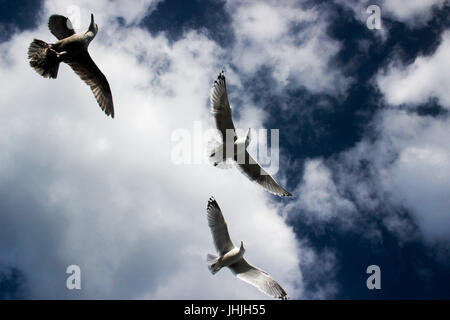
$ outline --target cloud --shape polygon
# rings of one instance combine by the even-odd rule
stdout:
[[[447,138],[450,134],[448,117],[441,119],[420,116],[404,110],[389,109],[381,111],[374,121],[378,135],[376,140],[366,138],[354,147],[336,156],[324,167],[320,160],[312,160],[307,164],[300,190],[304,197],[294,205],[296,209],[305,210],[305,218],[320,222],[338,221],[343,225],[376,241],[381,240],[380,228],[370,222],[374,218],[397,236],[400,243],[423,238],[430,245],[446,243],[450,240],[447,230],[450,223],[448,211],[450,195],[450,154],[447,144]],[[331,180],[328,173],[332,170],[336,179]],[[348,198],[342,198],[341,194],[345,194]]]
[[[305,168],[302,182],[298,187],[295,193],[301,195],[294,203],[288,205],[287,208],[294,207],[296,214],[302,213],[305,219],[313,220],[309,223],[328,221],[338,218],[343,220],[343,215],[348,215],[354,212],[356,208],[353,203],[342,196],[333,180],[330,169],[325,165],[321,159],[314,159],[305,161]]]
[[[450,132],[448,119],[436,119],[429,117],[422,117],[404,112],[390,112],[385,115],[383,123],[386,129],[390,130],[391,142],[397,150],[398,156],[394,163],[388,169],[386,188],[392,195],[392,199],[408,209],[413,214],[418,225],[427,240],[432,241],[449,241],[450,237],[447,231],[450,224],[450,215],[448,211],[450,204],[450,152],[446,142]]]
[[[445,76],[448,65],[446,57],[450,54],[450,33],[444,32],[440,45],[432,56],[426,57],[419,57],[411,64],[407,66],[392,62],[386,70],[380,70],[375,81],[383,95],[378,104],[382,106],[366,129],[366,133],[362,140],[353,147],[331,157],[325,161],[320,158],[306,160],[303,179],[296,189],[301,196],[293,206],[287,206],[289,215],[302,214],[302,218],[315,222],[319,226],[325,223],[339,221],[353,230],[375,240],[382,240],[379,223],[390,231],[397,235],[400,242],[422,239],[429,245],[448,243],[449,237],[450,216],[448,210],[450,206],[450,152],[448,146],[448,138],[450,134],[450,119],[447,114],[436,116],[419,115],[414,109],[419,106],[425,107],[431,99],[437,99],[440,106],[449,110],[450,98],[446,89],[449,85]]]
[[[254,73],[263,67],[271,68],[271,74],[281,86],[303,86],[314,93],[326,93],[339,94],[345,92],[351,80],[345,77],[331,65],[331,59],[336,55],[340,48],[340,44],[327,35],[326,30],[328,23],[324,10],[319,6],[308,8],[302,8],[302,3],[295,1],[286,1],[281,4],[275,1],[255,2],[227,1],[227,9],[232,17],[232,24],[235,37],[235,44],[232,54],[232,62],[241,72]]]
[[[215,196],[222,208],[234,241],[244,240],[248,246],[246,256],[250,262],[269,272],[286,290],[292,298],[304,297],[301,255],[303,248],[292,230],[279,214],[279,206],[272,202],[269,195],[246,179],[236,170],[218,170],[208,165],[176,165],[171,162],[171,133],[178,128],[190,129],[195,121],[201,121],[206,129],[210,125],[208,97],[211,84],[223,64],[224,50],[201,33],[190,31],[181,39],[172,43],[163,35],[154,36],[135,25],[154,2],[140,2],[134,7],[104,1],[80,5],[83,13],[93,10],[98,17],[100,32],[89,48],[91,55],[110,82],[116,109],[116,119],[111,120],[102,113],[88,87],[65,65],[61,65],[57,80],[42,79],[29,67],[26,58],[27,46],[34,37],[54,42],[43,19],[38,29],[17,34],[10,40],[1,44],[2,57],[0,64],[3,74],[0,82],[3,92],[0,108],[0,146],[2,150],[0,165],[0,247],[4,263],[20,270],[26,282],[26,298],[111,298],[260,299],[266,297],[225,270],[212,277],[206,267],[205,257],[207,252],[213,252],[213,246],[205,215],[206,202],[211,194]],[[68,291],[65,286],[67,265],[78,264],[82,271],[82,291]],[[64,14],[66,3],[59,2],[45,2],[43,17],[56,12]],[[127,22],[128,28],[112,22],[115,17],[123,17]],[[229,79],[231,86],[237,83],[238,77]]]
[[[447,243],[450,239],[447,231],[450,221],[448,211],[450,195],[450,154],[447,144],[447,138],[450,134],[448,117],[442,118],[424,117],[404,110],[389,109],[380,111],[373,124],[376,128],[377,140],[365,138],[354,147],[336,156],[327,162],[326,166],[318,159],[307,162],[303,180],[299,187],[300,193],[304,195],[295,205],[296,209],[305,210],[305,218],[324,223],[335,219],[343,225],[374,240],[381,240],[379,226],[371,225],[370,221],[374,218],[397,236],[400,242],[415,240],[422,238],[430,245],[437,243]],[[330,171],[334,172],[334,179],[330,179]],[[340,194],[346,194],[345,199]]]
[[[13,299],[20,299],[22,294],[22,287],[24,283],[24,280],[19,270],[1,265],[0,263],[0,300]]]
[[[336,272],[339,267],[339,263],[336,256],[336,252],[332,249],[327,248],[319,252],[312,250],[304,250],[304,254],[302,255],[304,262],[302,266],[302,270],[305,278],[305,285],[308,289],[304,291],[308,298],[313,299],[327,299],[334,298],[340,289],[336,277]],[[322,267],[317,268],[318,264]],[[306,243],[304,247],[307,247]]]
[[[450,53],[450,32],[447,31],[442,34],[442,41],[435,53],[431,56],[420,56],[410,65],[404,66],[393,63],[388,67],[386,71],[378,75],[377,79],[377,83],[379,87],[384,94],[386,99],[389,104],[397,105],[402,104],[413,106],[426,103],[431,98],[437,98],[444,108],[450,109],[450,94],[448,89],[450,85],[450,80],[446,76],[450,71],[450,64],[448,60]]]
[[[426,24],[432,17],[433,10],[437,8],[442,8],[446,1],[447,0],[429,0],[425,1],[417,0],[379,0],[375,1],[369,0],[335,0],[335,2],[350,9],[354,12],[356,18],[362,22],[365,23],[370,14],[365,11],[371,5],[375,5],[380,6],[382,22],[384,18],[386,18],[405,23],[412,28],[420,27]],[[390,25],[382,23],[382,30]],[[385,31],[381,31],[384,40],[386,37]]]
[[[70,17],[75,28],[78,27],[84,28],[84,25],[89,24],[90,20],[90,13],[94,13],[99,26],[107,26],[119,18],[123,19],[125,25],[137,24],[147,15],[155,9],[157,4],[162,0],[135,0],[131,6],[129,3],[118,1],[99,0],[94,2],[86,0],[77,1],[75,6],[74,1],[66,0],[58,1],[52,0],[44,2],[44,8],[42,18],[45,22],[47,19],[48,14],[61,14]]]
[[[432,12],[433,8],[441,7],[445,4],[445,0],[430,0],[426,1],[414,0],[399,0],[395,1],[383,1],[382,6],[383,11],[389,14],[397,20],[405,22],[412,26],[420,25],[426,23],[432,16]]]
[[[389,110],[383,113],[380,130],[383,134],[385,144],[389,144],[396,152],[396,159],[389,168],[387,174],[387,187],[392,194],[393,199],[407,208],[413,213],[422,232],[429,241],[450,241],[446,230],[450,224],[450,216],[448,212],[449,203],[450,153],[447,141],[450,133],[449,128],[450,122],[448,116],[434,117],[427,116],[423,117],[411,112],[396,110]],[[381,72],[377,78],[378,85],[388,103],[396,106],[401,105],[407,108],[413,108],[421,105],[425,105],[433,98],[437,99],[440,106],[448,110],[450,106],[450,96],[447,89],[450,84],[444,74],[448,73],[450,66],[447,58],[450,53],[450,32],[444,32],[439,46],[432,56],[426,57],[419,57],[411,64],[406,66],[391,64],[386,72]]]

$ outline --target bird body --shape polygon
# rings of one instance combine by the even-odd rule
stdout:
[[[84,51],[86,51],[90,43],[95,36],[92,32],[89,32],[89,36],[87,33],[77,33],[67,38],[62,39],[50,45],[50,48],[58,53],[65,52],[62,56],[61,62],[68,62],[75,58],[79,54]]]
[[[236,139],[232,144],[223,143],[219,143],[217,147],[213,151],[211,154],[211,158],[214,162],[214,166],[216,166],[220,163],[229,160],[235,161],[239,163],[244,163],[243,159],[245,159],[245,154],[250,140],[249,136],[244,136],[246,137],[241,137]]]
[[[56,79],[58,74],[59,64],[62,62],[67,63],[74,71],[91,89],[99,105],[104,112],[114,118],[114,109],[112,96],[109,84],[105,76],[96,65],[88,53],[88,47],[90,43],[95,37],[98,31],[98,27],[94,20],[94,16],[91,13],[91,22],[89,28],[86,32],[75,33],[69,19],[60,15],[52,15],[49,19],[49,28],[52,33],[58,40],[57,42],[50,44],[38,39],[34,39],[28,50],[28,57],[30,61],[30,66],[43,77]]]
[[[207,219],[213,238],[214,243],[219,255],[217,256],[210,254],[207,255],[207,260],[208,268],[213,275],[225,267],[228,267],[236,277],[254,286],[266,294],[275,298],[283,299],[287,299],[287,295],[283,288],[266,272],[248,263],[244,258],[245,248],[242,240],[239,248],[234,245],[230,238],[225,220],[216,200],[212,197],[208,200],[207,211]]]
[[[214,274],[224,267],[228,267],[239,261],[243,256],[245,252],[245,250],[243,246],[243,242],[241,242],[241,247],[239,248],[235,247],[229,251],[224,254],[219,256],[215,256],[211,254],[208,255],[209,267],[210,271]]]
[[[242,157],[245,153],[248,146],[250,142],[250,130],[249,128],[245,137],[240,137],[235,140],[234,145],[234,152],[233,156],[235,161],[238,159],[242,158]]]
[[[244,256],[245,250],[242,245],[240,248],[235,247],[235,248],[226,253],[221,260],[221,264],[223,267],[227,267],[237,262]]]

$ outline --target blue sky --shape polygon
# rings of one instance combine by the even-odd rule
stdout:
[[[394,1],[287,1],[282,6],[271,0],[246,5],[236,1],[142,1],[135,7],[80,1],[81,29],[87,28],[87,16],[92,11],[99,20],[99,36],[91,43],[90,52],[110,81],[119,117],[113,121],[104,118],[83,84],[65,68],[55,83],[37,77],[27,65],[26,48],[33,37],[54,41],[45,24],[50,13],[68,14],[69,2],[0,2],[0,35],[3,67],[8,71],[7,98],[0,104],[2,161],[0,178],[0,298],[170,298],[257,299],[264,297],[236,281],[218,295],[213,286],[231,282],[231,273],[211,278],[204,265],[204,255],[212,248],[203,212],[210,193],[215,196],[238,237],[248,238],[258,265],[272,274],[295,299],[448,299],[450,278],[449,248],[450,150],[448,146],[450,98],[446,76],[450,70],[448,58],[450,43],[450,4],[446,1],[411,1],[407,4]],[[193,120],[208,124],[208,88],[221,69],[226,68],[230,100],[237,123],[242,127],[254,126],[280,129],[280,170],[276,176],[296,198],[281,200],[245,183],[240,174],[202,166],[175,168],[158,159],[170,153],[170,134],[176,127],[191,129]],[[65,265],[77,263],[86,274],[86,287],[78,293],[65,290]],[[365,269],[373,263],[381,267],[382,290],[367,290]],[[382,30],[367,29],[365,7],[375,3],[381,7]],[[26,96],[20,88],[31,82]],[[268,246],[274,250],[273,256],[265,254]],[[198,187],[193,189],[189,180],[197,181]],[[12,55],[17,50],[24,50],[22,56]]]

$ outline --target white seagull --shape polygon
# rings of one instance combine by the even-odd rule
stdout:
[[[104,112],[114,118],[114,109],[112,96],[109,84],[105,76],[96,65],[90,56],[87,49],[90,43],[94,38],[98,31],[98,27],[94,20],[93,14],[91,14],[91,22],[89,28],[86,32],[75,33],[72,24],[68,18],[61,15],[54,15],[50,16],[48,24],[50,31],[58,40],[56,43],[50,44],[38,39],[34,39],[30,45],[28,51],[28,57],[30,61],[30,66],[36,70],[39,74],[46,78],[57,78],[57,76],[60,62],[66,62],[74,71],[91,89],[99,105]]]
[[[211,112],[214,118],[216,127],[221,132],[221,142],[218,146],[214,148],[210,154],[210,161],[216,166],[226,163],[229,160],[236,164],[237,168],[252,181],[260,185],[269,192],[282,197],[290,197],[292,194],[280,186],[271,175],[269,175],[251,155],[247,152],[247,148],[250,142],[250,129],[248,129],[246,136],[238,139],[232,118],[232,109],[228,101],[225,77],[223,70],[214,82],[210,94],[210,98]]]
[[[211,197],[208,202],[207,209],[207,218],[209,227],[210,227],[216,249],[219,253],[219,257],[208,253],[207,257],[208,269],[214,274],[224,267],[228,267],[238,278],[254,286],[264,293],[274,298],[283,299],[287,299],[287,295],[285,291],[269,274],[262,270],[249,264],[243,257],[245,250],[242,240],[239,248],[234,246],[230,238],[225,220],[219,207],[215,199]]]

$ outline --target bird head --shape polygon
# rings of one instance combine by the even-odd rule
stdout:
[[[247,131],[245,141],[245,147],[247,148],[251,140],[251,130],[250,127]]]
[[[244,245],[242,240],[240,246],[240,251],[244,252],[245,250]]]
[[[94,16],[95,15],[91,14],[91,21],[88,31],[92,32],[94,35],[94,36],[96,35],[98,31],[98,27],[94,20]]]

